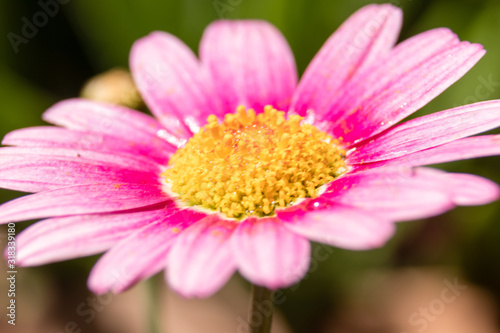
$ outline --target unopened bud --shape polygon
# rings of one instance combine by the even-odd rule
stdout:
[[[94,100],[120,105],[135,109],[139,108],[143,105],[143,101],[130,73],[127,70],[116,68],[103,73],[96,76],[87,81],[81,92],[81,97]]]

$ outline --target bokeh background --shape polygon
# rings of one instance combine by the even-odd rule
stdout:
[[[395,332],[483,332],[499,332],[500,278],[500,201],[486,206],[458,208],[446,214],[425,220],[399,224],[396,236],[383,248],[371,251],[355,252],[315,245],[311,271],[301,283],[283,292],[275,325],[276,332]],[[272,0],[186,0],[178,1],[154,0],[60,0],[59,11],[25,44],[20,44],[16,53],[7,37],[10,32],[20,35],[24,17],[31,21],[34,15],[43,9],[37,0],[1,0],[0,8],[0,137],[17,128],[42,125],[41,113],[55,102],[79,95],[84,82],[95,75],[115,67],[127,68],[129,49],[134,41],[154,30],[168,31],[183,40],[196,52],[204,27],[212,21],[222,18],[256,18],[268,20],[279,28],[288,40],[295,55],[300,74],[327,37],[354,11],[373,1],[355,0],[346,1]],[[166,289],[161,275],[140,284],[124,294],[97,299],[86,289],[86,278],[97,256],[37,267],[19,269],[17,284],[17,321],[15,327],[7,324],[5,307],[8,301],[6,279],[0,279],[0,332],[147,332],[151,329],[163,332],[245,332],[248,285],[237,275],[223,290],[210,299],[185,301]],[[449,27],[463,39],[483,44],[488,52],[478,65],[458,82],[416,114],[418,116],[481,100],[500,98],[500,2],[496,0],[401,0],[391,2],[403,8],[404,22],[400,40],[435,27]],[[500,183],[500,156],[438,165],[448,171],[476,173]],[[0,202],[5,202],[22,194],[0,189]],[[0,228],[0,243],[5,245],[7,228]],[[456,295],[451,302],[443,302],[444,289],[448,296]],[[17,233],[31,223],[17,223]],[[7,268],[2,260],[0,276],[6,275]],[[459,284],[461,288],[450,290],[452,284]]]

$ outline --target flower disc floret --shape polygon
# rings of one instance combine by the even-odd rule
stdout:
[[[235,114],[227,114],[223,122],[219,124],[217,117],[211,114],[207,119],[208,124],[190,139],[184,147],[179,149],[170,160],[169,167],[162,175],[170,186],[170,190],[178,195],[182,201],[189,205],[197,205],[220,212],[231,218],[242,218],[253,215],[258,217],[273,215],[276,208],[288,206],[299,198],[316,197],[319,187],[333,180],[345,171],[344,157],[346,152],[340,147],[340,142],[309,124],[301,124],[302,117],[293,115],[287,120],[284,112],[278,111],[270,106],[266,106],[263,113],[257,115],[254,110],[239,106]]]

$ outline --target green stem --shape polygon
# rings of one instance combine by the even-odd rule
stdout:
[[[160,295],[158,285],[156,279],[156,275],[147,281],[147,284],[149,296],[149,308],[147,312],[148,320],[148,333],[160,333],[159,312]]]
[[[250,333],[270,333],[271,331],[272,320],[274,311],[273,295],[273,291],[261,286],[253,285],[252,298],[252,302],[248,320]]]

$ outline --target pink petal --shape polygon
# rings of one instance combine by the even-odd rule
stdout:
[[[278,30],[267,22],[254,20],[246,21],[218,21],[208,26],[205,31],[200,46],[200,57],[204,65],[209,69],[216,86],[218,98],[222,101],[224,113],[233,113],[238,105],[244,105],[259,112],[265,105],[270,104],[281,110],[288,110],[297,81],[297,76],[294,58],[286,40]]]
[[[189,139],[193,133],[206,123],[206,118],[212,113],[220,115],[220,108],[214,92],[213,85],[207,73],[191,50],[181,41],[174,36],[163,32],[154,32],[149,35],[136,41],[131,49],[130,62],[131,70],[140,92],[150,109],[170,133],[182,139]]]
[[[48,159],[61,157],[62,159],[86,161],[98,163],[106,163],[137,171],[152,172],[158,173],[159,171],[163,171],[164,167],[144,157],[127,154],[128,155],[114,155],[97,152],[72,149],[39,147],[28,148],[22,147],[4,147],[0,149],[0,156],[10,157],[39,158],[44,158]]]
[[[384,59],[379,59],[375,65],[363,72],[356,75],[344,88],[339,100],[332,105],[329,112],[325,113],[331,122],[326,126],[338,137],[343,137],[345,142],[349,143],[358,142],[380,132],[396,123],[425,105],[465,74],[485,53],[481,45],[464,42],[459,43],[457,37],[446,30],[438,29],[414,37],[398,45]]]
[[[275,289],[289,286],[299,281],[307,272],[310,259],[310,245],[308,240],[286,229],[278,219],[272,218],[259,219],[255,218],[249,218],[239,224],[231,240],[232,248],[240,273],[253,283]]]
[[[500,135],[486,135],[482,136],[472,137],[457,140],[446,144],[392,159],[379,162],[363,164],[354,167],[358,170],[377,168],[384,166],[398,166],[409,167],[435,164],[468,159],[489,156],[500,155]]]
[[[381,59],[365,70],[360,72],[358,71],[337,95],[336,99],[332,103],[330,109],[330,113],[325,113],[321,119],[325,120],[333,125],[342,125],[346,133],[355,129],[349,126],[344,120],[348,115],[349,106],[348,103],[361,100],[367,97],[374,90],[389,83],[394,79],[394,75],[405,70],[418,65],[422,63],[425,59],[430,58],[459,43],[458,37],[446,27],[427,31],[412,37],[400,43]],[[386,71],[384,76],[381,71],[377,77],[377,68],[380,68],[383,63],[389,61],[393,67],[390,71]],[[351,86],[356,89],[356,93],[364,92],[364,95],[358,96],[345,89]],[[339,109],[335,107],[337,105],[346,105],[346,109]]]
[[[98,184],[96,185],[81,185],[62,188],[25,196],[0,205],[0,224],[19,221],[52,217],[113,212],[129,210],[148,206],[172,200],[162,191],[161,185],[131,184]]]
[[[199,221],[183,232],[172,247],[167,260],[168,266],[166,277],[171,287],[185,297],[206,297],[214,293],[223,286],[233,273],[236,268],[229,239],[237,224],[232,221],[223,220],[214,214]]]
[[[346,176],[332,182],[322,197],[341,204],[357,207],[366,211],[373,212],[392,221],[402,221],[420,219],[440,214],[454,207],[451,188],[444,172],[438,170],[421,168],[417,169],[407,169],[401,168],[383,169],[379,168]]]
[[[160,169],[158,165],[131,157],[115,156],[108,154],[53,148],[1,148],[0,153],[0,187],[27,192],[37,192],[56,189],[62,187],[78,185],[105,183],[112,184],[116,183],[139,184],[159,184],[159,177]]]
[[[366,212],[361,209],[333,203],[321,198],[313,199],[309,199],[297,206],[294,206],[288,209],[278,211],[278,218],[282,220],[286,221],[285,226],[291,230],[312,240],[332,245],[337,247],[355,250],[363,250],[375,248],[382,246],[393,236],[395,229],[394,224],[376,215]]]
[[[500,194],[500,190],[498,185],[490,180],[475,175],[454,173],[450,174],[446,174],[453,187],[453,199],[455,204],[464,206],[475,205],[483,205],[498,200]]]
[[[149,277],[159,272],[166,266],[167,255],[172,245],[183,230],[193,223],[206,215],[189,209],[185,209],[180,211],[174,209],[163,211],[162,215],[157,217],[157,222],[149,224],[120,242],[109,251],[97,262],[92,271],[88,283],[89,287],[94,293],[101,294],[110,291],[117,293],[124,291],[138,281]]]
[[[158,209],[127,213],[86,215],[48,219],[34,224],[22,232],[16,237],[17,253],[17,264],[21,266],[33,266],[96,254],[104,251],[128,236],[133,232],[148,224],[158,221],[165,213],[165,209]]]
[[[360,144],[356,148],[349,156],[349,163],[372,162],[398,157],[446,143],[495,128],[500,126],[500,101],[488,101],[455,108],[414,119],[392,128],[382,133],[376,137]]]
[[[355,74],[373,63],[381,56],[389,52],[396,41],[399,33],[402,21],[402,12],[399,8],[386,4],[384,5],[368,5],[359,10],[346,21],[342,25],[325,43],[309,65],[300,81],[293,99],[291,110],[304,117],[308,109],[313,109],[316,113],[323,114],[338,96],[347,81]]]
[[[86,132],[70,130],[65,128],[49,126],[18,129],[9,133],[5,136],[2,142],[3,145],[32,147],[64,148],[68,149],[85,150],[104,153],[121,154],[130,154],[150,158],[154,161],[160,164],[166,165],[170,156],[171,156],[174,150],[165,150],[153,148],[141,142],[128,141],[129,137],[118,138],[96,132]]]
[[[175,152],[176,148],[186,142],[179,139],[170,133],[155,119],[140,112],[115,105],[82,99],[69,99],[56,104],[46,111],[43,115],[43,119],[50,123],[74,130],[102,134],[121,139],[125,139],[131,143],[139,143],[151,148],[171,152]]]

